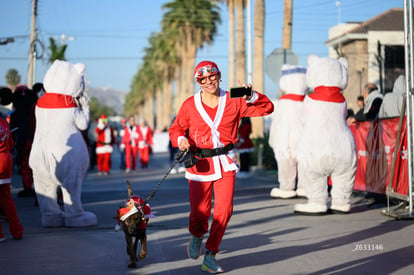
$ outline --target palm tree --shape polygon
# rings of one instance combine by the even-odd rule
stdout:
[[[57,45],[54,38],[50,37],[49,39],[50,45],[49,44],[50,56],[48,60],[48,61],[51,65],[55,60],[66,60],[65,57],[65,52],[67,48],[67,44],[60,45]]]
[[[245,40],[246,42],[245,35],[245,25],[244,12],[246,4],[246,0],[234,0],[234,6],[235,4],[237,22],[236,23],[236,65],[236,81],[242,83],[246,83],[246,55]]]
[[[6,78],[6,82],[11,90],[14,91],[15,87],[19,84],[21,80],[21,76],[19,74],[17,70],[12,68],[7,71]]]
[[[264,32],[265,10],[265,0],[255,0],[254,15],[254,46],[253,44],[254,51],[253,66],[254,64],[253,72],[254,70],[253,78],[253,82],[256,90],[264,93]],[[252,137],[257,138],[263,137],[264,127],[264,122],[262,117],[252,118]]]
[[[235,42],[234,21],[235,19],[234,14],[235,16],[234,0],[226,0],[228,8],[228,25],[229,47],[229,87],[232,87],[236,85],[235,76],[235,55],[234,48]]]
[[[213,37],[217,32],[217,24],[221,23],[219,12],[219,8],[216,2],[205,0],[176,0],[163,5],[163,9],[167,10],[163,18],[162,23],[163,31],[172,30],[177,30],[177,34],[175,44],[176,49],[181,62],[180,67],[180,74],[177,86],[180,86],[182,90],[177,90],[178,103],[181,104],[188,97],[194,94],[194,80],[193,76],[197,51],[200,48],[206,43],[209,44],[213,41]]]
[[[179,60],[177,56],[177,52],[175,46],[175,38],[176,33],[171,33],[163,32],[154,34],[150,40],[150,42],[153,48],[153,62],[155,62],[160,77],[161,87],[156,93],[157,111],[156,115],[157,127],[160,130],[168,128],[172,114],[172,95],[173,97],[172,83]]]

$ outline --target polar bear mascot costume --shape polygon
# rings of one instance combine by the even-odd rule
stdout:
[[[298,196],[305,196],[304,189],[299,186],[295,191],[297,175],[297,155],[296,151],[297,143],[301,135],[302,127],[302,114],[303,100],[308,89],[306,81],[306,68],[299,66],[295,66],[287,64],[282,66],[280,81],[279,85],[281,94],[272,117],[272,122],[269,135],[269,144],[273,149],[278,168],[278,176],[279,186],[272,189],[270,194],[272,198],[292,198]]]
[[[89,165],[89,154],[81,131],[88,129],[89,115],[88,96],[84,93],[85,87],[85,80],[84,76],[85,64],[72,64],[64,61],[56,60],[49,69],[44,78],[43,84],[46,93],[39,99],[35,110],[36,118],[36,129],[29,161],[30,166],[33,170],[34,184],[41,214],[41,224],[45,227],[79,227],[94,226],[98,223],[94,213],[84,211],[81,200],[81,187]],[[63,195],[64,209],[63,213],[57,202],[57,189],[60,185]]]
[[[320,58],[311,54],[308,58],[307,79],[308,87],[314,91],[308,94],[304,100],[303,113],[304,127],[297,149],[298,157],[298,178],[305,190],[308,202],[304,204],[296,204],[294,208],[296,213],[307,214],[324,214],[328,212],[328,181],[330,176],[332,184],[330,211],[336,213],[350,213],[351,205],[350,200],[353,189],[357,166],[356,147],[354,138],[346,122],[347,106],[345,99],[341,92],[347,85],[348,81],[347,71],[348,65],[347,59]]]

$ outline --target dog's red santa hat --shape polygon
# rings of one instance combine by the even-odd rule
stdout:
[[[144,218],[148,219],[149,218],[153,218],[156,216],[152,214],[151,213],[151,209],[149,204],[146,204],[144,200],[138,196],[134,195],[133,195],[126,200],[125,207],[119,209],[118,212],[118,216],[121,221],[123,221],[129,217],[130,216],[138,212],[139,210],[135,205],[137,204],[139,208],[141,208],[144,214]]]

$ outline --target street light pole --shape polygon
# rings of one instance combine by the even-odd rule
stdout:
[[[27,86],[30,90],[31,89],[35,78],[36,54],[35,42],[37,38],[36,26],[37,8],[37,0],[32,0],[32,8],[31,29],[30,37],[29,50],[28,68],[27,81]]]

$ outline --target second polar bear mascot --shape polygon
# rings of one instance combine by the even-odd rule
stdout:
[[[298,177],[308,197],[308,202],[304,204],[296,204],[294,208],[295,213],[310,214],[324,214],[328,212],[328,181],[330,176],[332,184],[330,211],[337,213],[349,213],[351,208],[351,199],[357,167],[357,160],[355,140],[346,122],[347,106],[342,90],[346,88],[348,81],[347,71],[348,63],[346,59],[320,58],[312,54],[308,57],[307,80],[308,87],[314,91],[308,94],[304,101],[303,112],[304,125],[302,134],[298,144]]]
[[[303,100],[308,89],[306,81],[306,68],[299,66],[284,64],[281,71],[280,83],[279,83],[281,95],[278,101],[275,103],[276,107],[272,119],[269,136],[269,145],[273,148],[278,167],[278,176],[279,186],[272,188],[270,195],[273,198],[292,198],[298,196],[305,196],[304,189],[298,185],[295,191],[297,176],[297,156],[296,147],[302,131],[302,114]]]

